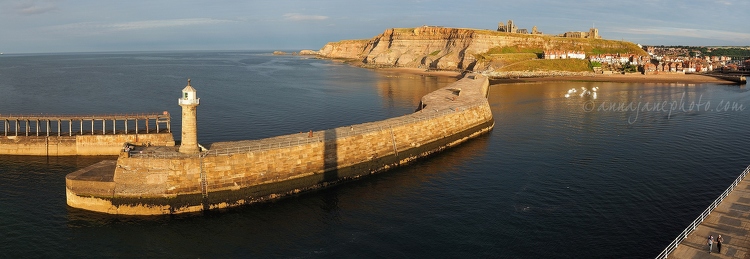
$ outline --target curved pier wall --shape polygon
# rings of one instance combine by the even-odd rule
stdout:
[[[203,159],[203,167],[206,175],[209,191],[235,190],[239,187],[263,184],[288,180],[318,174],[333,172],[323,176],[324,181],[333,181],[343,177],[352,177],[351,173],[338,172],[336,171],[362,163],[363,174],[388,169],[390,163],[378,162],[384,158],[392,157],[398,159],[395,163],[404,163],[416,158],[409,150],[422,151],[417,153],[430,153],[430,149],[420,148],[430,143],[461,132],[467,128],[480,125],[492,119],[488,106],[478,106],[430,119],[392,127],[388,126],[389,120],[368,125],[374,127],[382,126],[382,130],[342,137],[337,137],[337,132],[344,132],[351,129],[347,127],[324,132],[315,132],[319,134],[325,134],[329,141],[300,145],[257,152],[210,156]]]
[[[489,84],[486,77],[474,79],[464,79],[464,95],[456,95],[456,82],[448,87],[438,90],[437,102],[427,97],[423,98],[422,110],[408,115],[381,121],[361,124],[310,133],[294,134],[259,140],[215,143],[211,147],[211,151],[192,156],[166,155],[162,156],[132,157],[122,153],[114,167],[114,178],[110,181],[104,181],[100,184],[72,179],[71,174],[67,178],[68,205],[75,207],[116,214],[164,214],[197,211],[208,209],[229,207],[322,187],[329,184],[385,170],[444,149],[491,130],[494,124],[486,95]],[[205,183],[205,196],[201,184]]]
[[[0,136],[0,155],[19,155],[52,156],[97,155],[118,155],[122,149],[124,143],[151,143],[152,145],[167,146],[174,146],[175,143],[171,133],[158,133],[154,134],[128,134],[94,135],[56,136]]]

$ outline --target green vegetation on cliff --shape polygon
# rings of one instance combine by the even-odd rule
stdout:
[[[485,60],[500,61],[506,64],[510,64],[522,61],[534,59],[538,58],[538,55],[535,53],[518,53],[512,52],[508,53],[498,52],[491,50],[486,53],[482,54],[475,55],[476,60]]]
[[[530,60],[519,62],[502,67],[496,71],[502,72],[513,71],[558,71],[581,72],[588,72],[592,71],[588,60],[572,59],[558,59],[550,60],[538,59],[536,60]]]
[[[569,38],[546,36],[541,36],[523,35],[526,36],[539,37],[540,42],[530,42],[524,45],[494,47],[480,55],[493,54],[524,53],[535,53],[541,59],[545,50],[556,51],[580,51],[590,55],[608,54],[629,53],[644,56],[648,55],[644,50],[640,48],[635,44],[628,42],[611,40],[595,39],[589,39]]]
[[[592,54],[610,54],[627,53],[639,55],[643,56],[647,56],[649,54],[635,44],[630,42],[612,40],[598,39],[584,39],[591,41],[593,47],[584,50],[587,55]]]
[[[750,49],[745,49],[736,47],[728,48],[713,48],[699,47],[695,49],[700,51],[705,56],[719,56],[742,57],[750,57]]]
[[[542,49],[534,48],[524,48],[517,46],[506,46],[504,47],[494,47],[488,50],[485,54],[493,55],[494,54],[501,54],[522,53],[526,53],[543,54],[543,50]]]

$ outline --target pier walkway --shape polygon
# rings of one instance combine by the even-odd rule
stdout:
[[[0,136],[64,136],[87,135],[130,134],[171,133],[170,122],[170,114],[166,111],[162,113],[130,114],[92,115],[16,115],[0,114],[0,125],[2,130]]]
[[[657,258],[750,258],[750,212],[750,180],[746,180],[745,176],[750,172],[749,166],[742,173],[702,214],[684,230]],[[708,253],[707,237],[712,234],[715,241],[718,235],[722,235],[724,241],[722,246],[721,253],[717,253],[717,247],[714,241],[712,253]]]

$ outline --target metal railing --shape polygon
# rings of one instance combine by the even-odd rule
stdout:
[[[47,136],[56,135],[60,136],[64,134],[69,136],[78,135],[98,135],[102,134],[106,135],[108,131],[114,134],[128,134],[130,131],[129,126],[134,124],[133,128],[136,134],[140,133],[139,121],[145,121],[143,125],[146,134],[150,133],[149,125],[154,125],[157,133],[161,132],[160,125],[164,124],[167,132],[171,132],[171,121],[170,114],[166,111],[159,113],[135,113],[113,114],[85,115],[37,114],[0,114],[0,124],[2,128],[1,134],[5,136],[12,135],[18,136],[21,135],[30,136],[30,133],[39,137],[41,133]],[[100,124],[100,128],[95,129],[95,124]],[[88,127],[84,128],[84,122]],[[108,130],[107,124],[111,125]],[[152,119],[154,124],[151,124]],[[90,126],[90,131],[87,130]]]
[[[464,111],[479,106],[476,104],[466,105],[453,107],[439,111],[421,114],[419,112],[391,119],[391,122],[381,125],[367,125],[362,127],[363,124],[350,126],[348,131],[346,127],[338,128],[343,130],[331,129],[335,131],[335,138],[339,138],[359,135],[386,130],[391,128],[420,122],[440,117],[460,111]],[[310,138],[300,138],[285,140],[281,140],[274,143],[260,143],[220,149],[210,150],[205,152],[205,156],[227,155],[241,153],[246,153],[302,145],[312,143],[317,143],[332,140],[318,134],[318,136]]]
[[[693,222],[689,224],[687,228],[682,231],[655,259],[663,259],[667,258],[669,254],[673,252],[682,241],[707,217],[734,189],[745,177],[750,171],[750,166],[748,166],[727,189],[696,218]]]
[[[153,119],[168,118],[171,116],[167,113],[131,113],[109,114],[91,114],[87,115],[79,114],[47,114],[41,113],[39,114],[0,114],[0,120],[93,120],[103,120],[101,119],[110,120],[114,119],[121,120],[126,118],[129,119]]]
[[[199,100],[200,98],[193,99],[183,98],[179,98],[178,101],[179,104],[182,105],[199,105]]]

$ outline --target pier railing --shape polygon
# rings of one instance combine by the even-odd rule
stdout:
[[[0,114],[0,120],[4,119],[11,120],[82,120],[88,120],[95,119],[100,120],[102,119],[107,120],[111,120],[115,119],[120,120],[125,118],[130,119],[160,118],[162,117],[166,118],[170,114],[160,113],[127,113],[105,114],[90,114],[86,115],[76,114],[45,114]]]
[[[145,134],[152,133],[152,128],[158,133],[164,131],[171,132],[170,124],[171,120],[169,113],[165,111],[161,113],[114,114],[84,115],[65,115],[43,114],[0,114],[0,124],[1,128],[0,135],[9,136],[48,136],[55,135],[59,136],[66,135],[70,136],[77,135],[105,135],[109,133],[114,134],[129,134],[133,132],[136,134]]]
[[[663,259],[667,258],[688,235],[692,233],[699,224],[703,222],[703,221],[734,189],[745,177],[750,171],[750,166],[748,166],[736,179],[732,184],[691,223],[655,258],[658,259]]]
[[[331,129],[335,134],[335,138],[354,136],[379,131],[388,130],[394,127],[411,124],[436,118],[457,112],[467,110],[482,105],[474,103],[475,104],[461,105],[441,110],[434,110],[430,111],[429,107],[421,112],[417,112],[399,117],[387,119],[387,123],[372,122],[355,125],[347,126]],[[260,140],[252,140],[247,143],[240,141],[234,146],[223,148],[213,149],[199,153],[200,157],[224,155],[229,155],[241,153],[247,153],[303,145],[311,143],[319,143],[331,140],[327,133],[329,130],[324,130],[322,134],[319,130],[313,137],[307,137],[307,133],[295,134],[286,136],[287,139],[274,139],[266,141]],[[130,157],[174,158],[191,156],[191,155],[174,152],[165,153],[161,152],[155,153],[133,153]]]
[[[390,123],[374,125],[361,125],[363,124],[349,126],[350,130],[345,127],[330,129],[335,131],[335,138],[346,137],[381,131],[390,129],[394,127],[416,123],[432,119],[479,106],[476,104],[472,104],[453,107],[435,112],[429,112],[422,114],[418,112],[404,116],[391,119]],[[334,136],[329,136],[325,133],[312,137],[301,137],[291,138],[287,140],[280,140],[269,143],[249,143],[245,145],[241,144],[235,147],[231,147],[211,150],[204,152],[204,156],[230,155],[232,154],[253,152],[302,145],[310,143],[318,143],[327,141]]]

